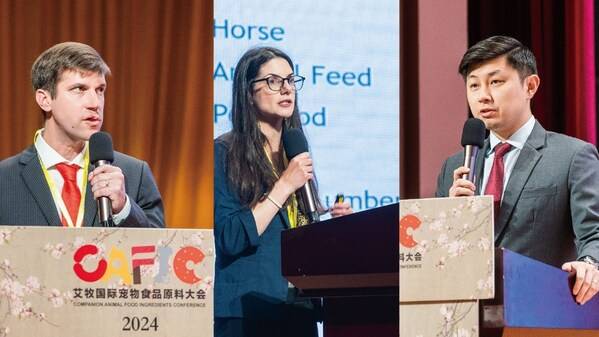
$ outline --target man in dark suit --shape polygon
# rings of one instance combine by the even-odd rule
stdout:
[[[44,116],[44,127],[35,134],[33,145],[19,154],[0,162],[0,225],[46,225],[71,227],[98,226],[96,198],[105,197],[110,198],[115,225],[131,227],[164,227],[164,220],[162,200],[154,179],[147,163],[115,151],[115,163],[94,168],[90,166],[88,143],[90,136],[101,129],[103,119],[104,97],[106,86],[105,76],[110,74],[110,70],[99,54],[91,47],[81,43],[67,42],[53,46],[40,55],[32,67],[32,79],[35,98]]]
[[[529,49],[513,38],[497,36],[481,41],[467,50],[458,69],[466,81],[467,99],[473,115],[483,121],[490,134],[477,160],[474,183],[460,177],[470,169],[463,167],[463,152],[446,159],[438,179],[437,197],[470,196],[484,194],[494,195],[495,204],[495,244],[559,267],[577,276],[573,290],[577,303],[584,304],[596,294],[599,288],[599,274],[597,261],[599,257],[599,156],[594,146],[581,140],[545,130],[532,115],[530,103],[540,84],[534,56]]]

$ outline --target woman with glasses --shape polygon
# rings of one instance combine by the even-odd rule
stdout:
[[[271,336],[300,337],[317,336],[314,311],[310,302],[292,304],[288,299],[288,283],[281,273],[281,253],[280,240],[281,230],[305,224],[305,213],[295,192],[313,177],[312,161],[308,153],[301,153],[287,163],[281,140],[284,129],[301,128],[296,92],[302,88],[304,77],[294,74],[293,64],[289,56],[276,48],[261,47],[248,50],[241,58],[235,68],[232,99],[232,130],[215,140],[215,162],[214,181],[216,266],[215,275],[215,337]],[[347,203],[334,204],[331,210],[332,217],[351,213],[351,209]]]

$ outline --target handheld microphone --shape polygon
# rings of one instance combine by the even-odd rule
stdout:
[[[103,132],[97,132],[92,135],[89,140],[90,154],[90,161],[95,167],[110,164],[114,161],[114,155],[112,139],[109,133]],[[114,226],[111,202],[110,198],[105,196],[97,198],[99,220],[100,224],[105,227],[109,227]]]
[[[472,182],[475,182],[476,159],[478,152],[484,145],[486,130],[484,123],[480,120],[476,118],[469,118],[464,124],[461,143],[464,148],[464,163],[462,165],[470,169],[470,173],[462,175],[462,179],[466,179]]]
[[[307,141],[303,133],[300,129],[287,129],[283,135],[283,144],[288,160],[290,160],[298,154],[309,151]],[[314,189],[312,185],[312,181],[309,180],[300,188],[299,193],[301,193],[308,219],[309,223],[318,222],[319,220],[319,215],[317,207],[316,199],[313,192]]]

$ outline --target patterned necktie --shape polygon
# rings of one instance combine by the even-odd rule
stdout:
[[[511,145],[508,143],[501,143],[495,146],[495,154],[492,167],[490,173],[489,178],[485,190],[485,195],[492,195],[494,202],[494,217],[496,221],[498,219],[501,202],[503,190],[504,180],[504,163],[503,159],[505,154],[511,149]]]
[[[61,196],[70,216],[73,225],[76,225],[79,208],[80,205],[81,195],[77,182],[77,173],[80,167],[75,164],[58,163],[55,166],[63,178],[64,182]],[[68,226],[68,222],[62,215],[61,220],[64,226]]]

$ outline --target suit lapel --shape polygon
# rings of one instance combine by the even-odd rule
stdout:
[[[24,166],[21,172],[21,177],[41,210],[45,218],[48,225],[57,226],[62,226],[58,212],[49,187],[42,170],[41,165],[34,147],[33,146],[24,151],[19,162]]]
[[[542,156],[542,152],[538,151],[545,145],[546,132],[538,122],[536,122],[532,132],[523,147],[519,155],[511,174],[503,196],[500,212],[495,227],[495,241],[497,242],[506,228],[506,226],[520,197],[524,187],[536,165]]]
[[[85,203],[84,214],[84,218],[82,224],[83,227],[96,227],[96,222],[95,224],[97,213],[97,203],[93,196],[93,194],[91,190],[91,186],[88,181],[86,185]],[[90,173],[92,169],[90,165]]]
[[[481,195],[481,186],[483,181],[484,165],[486,154],[490,145],[489,139],[487,138],[482,149],[478,153],[476,160],[476,170],[474,180],[476,188],[475,195]]]

